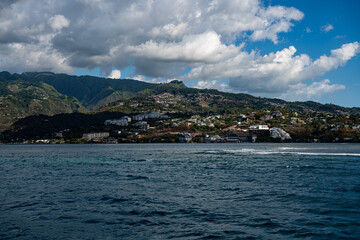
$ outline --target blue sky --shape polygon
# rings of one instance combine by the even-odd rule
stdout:
[[[256,96],[275,97],[293,101],[302,101],[311,100],[351,107],[360,107],[360,57],[360,35],[359,18],[360,0],[329,1],[289,0],[153,0],[94,1],[86,0],[71,1],[39,0],[16,0],[0,2],[0,70],[13,72],[34,71],[49,71],[80,75],[89,75],[116,78],[130,78],[157,83],[178,79],[182,80],[187,86],[201,88],[214,88],[224,91],[249,93]]]
[[[295,46],[300,51],[307,54],[315,59],[324,54],[328,54],[333,49],[337,48],[345,43],[360,41],[360,1],[354,0],[348,0],[340,1],[334,0],[322,1],[300,0],[274,0],[264,2],[279,5],[297,8],[305,14],[304,18],[293,27],[291,32],[282,34],[283,41],[277,45],[273,45],[270,41],[252,43],[253,47],[260,49],[263,53],[280,50],[290,44]],[[331,80],[331,83],[344,84],[347,89],[323,96],[317,100],[323,103],[333,103],[350,107],[360,107],[360,56],[356,55],[351,61],[340,67],[327,73],[318,79],[326,78]],[[328,32],[321,31],[321,27],[325,26],[330,23],[334,28]],[[309,28],[311,32],[307,33],[305,28]]]

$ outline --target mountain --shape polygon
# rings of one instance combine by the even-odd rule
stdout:
[[[220,113],[246,111],[253,111],[275,109],[282,109],[295,112],[311,111],[316,112],[332,113],[336,114],[340,113],[355,114],[360,115],[360,108],[347,108],[332,104],[322,104],[311,101],[303,102],[289,102],[279,99],[255,97],[249,94],[237,93],[229,93],[223,92],[213,89],[199,89],[186,87],[183,82],[176,80],[166,84],[160,84],[154,85],[139,92],[136,97],[127,101],[118,101],[103,105],[98,111],[120,111],[129,113],[138,111],[139,107],[133,108],[131,103],[135,101],[143,106],[141,112],[147,108],[154,111],[158,110],[172,112],[179,112],[200,113],[204,114],[211,113]]]
[[[81,103],[84,106],[91,111],[96,110],[103,105],[112,102],[119,100],[128,99],[135,96],[139,92],[153,85],[149,83],[134,80],[124,79],[112,79],[89,76],[75,76],[64,74],[56,74],[49,72],[27,72],[20,75],[14,73],[14,76],[20,79],[32,82],[43,82],[52,86],[60,93],[77,98]]]
[[[87,114],[81,115],[84,118],[93,118],[93,114],[101,114],[106,111],[112,114],[106,116],[116,117],[117,113],[126,114],[148,113],[154,111],[158,111],[174,115],[179,114],[184,117],[198,114],[202,116],[218,114],[226,115],[227,114],[254,113],[257,118],[272,111],[288,112],[289,116],[298,114],[309,117],[313,113],[320,113],[325,116],[329,115],[334,116],[340,115],[347,116],[351,115],[360,116],[360,108],[347,108],[331,104],[322,104],[311,101],[303,102],[288,102],[280,99],[262,98],[240,93],[227,93],[212,89],[199,89],[186,87],[183,82],[177,80],[164,84],[152,84],[128,79],[118,80],[87,76],[75,76],[45,72],[37,72],[18,74],[11,74],[7,72],[0,72],[0,132],[16,122],[12,130],[16,132],[24,125],[35,127],[25,121],[34,121],[38,118],[27,118],[22,121],[16,121],[25,117],[42,114],[49,116],[68,112],[67,119],[80,115],[71,115],[70,113],[82,112]],[[89,119],[87,127],[92,127]],[[358,120],[350,120],[356,124]],[[61,123],[55,116],[56,122]]]
[[[52,115],[63,113],[83,112],[87,112],[87,109],[74,97],[65,95],[60,93],[53,87],[43,82],[33,81],[27,81],[19,79],[17,76],[6,72],[0,72],[0,131],[4,130],[17,120],[28,116],[41,114]]]

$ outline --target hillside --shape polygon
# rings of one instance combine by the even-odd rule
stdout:
[[[85,112],[87,111],[75,97],[68,96],[61,94],[51,86],[43,82],[31,82],[22,80],[13,75],[3,72],[0,75],[0,132],[4,130],[17,120],[25,117],[39,114],[52,115],[62,113]]]
[[[306,112],[310,111],[337,114],[351,114],[360,115],[360,108],[347,108],[331,104],[322,104],[311,101],[303,102],[288,102],[280,99],[276,99],[255,97],[249,94],[237,93],[229,93],[223,92],[213,89],[204,89],[188,88],[180,81],[175,80],[170,83],[154,85],[139,92],[133,99],[118,101],[103,105],[98,111],[119,111],[129,113],[133,112],[152,111],[157,111],[189,113],[199,113],[203,114],[212,113],[226,113],[246,111],[253,111],[275,109],[283,109],[289,111]]]
[[[357,127],[359,124],[360,108],[347,108],[331,104],[322,104],[310,101],[306,102],[289,102],[279,99],[262,98],[240,93],[227,93],[212,89],[198,89],[186,87],[183,82],[177,80],[164,84],[153,84],[132,80],[115,80],[86,76],[80,77],[63,74],[45,73],[34,73],[12,74],[5,72],[0,72],[0,133],[16,122],[10,131],[18,137],[27,132],[35,136],[37,132],[49,136],[51,132],[63,130],[68,128],[89,129],[94,126],[100,129],[105,116],[109,118],[116,118],[125,114],[132,115],[153,112],[158,112],[173,116],[180,116],[185,119],[195,116],[205,117],[209,116],[220,115],[229,120],[224,121],[228,127],[239,119],[240,115],[252,115],[252,123],[270,123],[275,126],[281,125],[290,129],[295,134],[304,132],[311,124],[311,129],[318,131],[310,136],[314,138],[319,135],[321,129],[327,131],[326,129],[345,127]],[[279,121],[260,120],[272,112],[281,112],[284,117]],[[40,114],[49,116],[56,115],[52,118],[45,118],[52,122],[45,125],[41,122],[43,117],[35,118],[27,117]],[[81,121],[77,122],[76,126],[71,123],[72,118],[77,119],[81,115],[71,114],[75,112],[90,112],[81,116]],[[95,116],[103,116],[94,123],[92,119],[99,119]],[[303,124],[289,124],[295,121]],[[68,113],[71,115],[57,115],[62,113]],[[66,122],[61,120],[66,117]]]
[[[360,114],[360,108],[347,108],[331,104],[322,104],[310,101],[306,102],[289,102],[279,99],[261,98],[241,93],[227,93],[212,89],[204,89],[188,88],[180,81],[175,81],[165,84],[154,84],[128,79],[111,79],[88,76],[75,76],[64,74],[58,74],[47,72],[34,72],[19,74],[11,74],[3,71],[0,75],[0,81],[19,81],[35,83],[40,82],[53,86],[59,93],[76,98],[85,107],[90,111],[105,111],[111,109],[115,110],[116,102],[122,102],[133,98],[146,99],[155,99],[152,97],[165,93],[169,93],[175,96],[189,100],[193,99],[193,101],[178,101],[178,106],[182,105],[186,107],[177,109],[180,110],[214,112],[229,111],[240,108],[252,109],[256,110],[265,108],[278,107],[284,108],[295,111],[316,111],[338,113]],[[206,97],[198,98],[201,94]]]
[[[20,79],[33,82],[37,82],[37,81],[46,83],[54,87],[60,93],[77,98],[89,111],[96,110],[103,105],[109,103],[119,100],[128,99],[135,96],[140,91],[144,89],[149,88],[152,84],[134,80],[122,79],[123,80],[102,78],[90,76],[75,76],[64,74],[56,74],[48,72],[35,72],[29,73],[30,72],[19,75],[13,74]]]

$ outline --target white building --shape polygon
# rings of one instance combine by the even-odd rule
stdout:
[[[268,125],[251,125],[250,127],[249,125],[249,130],[269,130],[269,129]]]
[[[150,112],[152,113],[141,114],[132,116],[132,120],[139,121],[141,121],[145,119],[157,119],[162,118],[162,115],[160,113],[156,112]]]
[[[129,123],[130,121],[131,122],[131,117],[129,122],[129,119],[130,118],[126,116],[119,119],[115,119],[107,120],[104,122],[104,125],[111,125],[124,126],[128,126]]]
[[[82,137],[85,140],[89,140],[102,138],[109,137],[109,132],[100,132],[96,133],[84,133]]]

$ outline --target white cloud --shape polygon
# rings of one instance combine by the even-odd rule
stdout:
[[[108,78],[115,79],[120,79],[121,77],[121,71],[119,70],[112,70],[110,74],[109,73]]]
[[[158,83],[168,83],[172,81],[172,80],[176,80],[177,79],[172,79],[156,78],[150,78],[143,75],[137,75],[131,78],[132,79],[145,82],[157,84]]]
[[[147,81],[146,77],[142,75],[138,75],[133,77],[132,78],[132,79],[140,81]]]
[[[345,86],[340,84],[330,84],[330,80],[326,79],[325,79],[320,82],[313,82],[312,84],[308,85],[301,83],[289,86],[289,87],[288,91],[280,96],[280,97],[284,99],[293,101],[298,100],[303,101],[313,99],[318,99],[322,96],[326,94],[332,93],[336,91],[345,89]]]
[[[129,46],[127,51],[138,57],[148,58],[154,60],[166,61],[201,62],[205,63],[208,62],[217,62],[233,56],[240,48],[233,45],[227,46],[221,43],[220,36],[214,32],[204,32],[206,33],[195,35],[187,35],[179,42],[162,42],[158,43],[151,40],[138,46]]]
[[[238,36],[243,36],[244,40],[251,40],[255,41],[268,39],[277,43],[277,35],[282,32],[288,32],[295,21],[303,19],[303,13],[295,8],[279,6],[266,7],[260,0],[176,0],[172,1],[162,0],[155,0],[93,1],[88,0],[70,1],[40,0],[16,1],[9,5],[5,4],[0,17],[0,43],[8,44],[1,49],[10,49],[11,44],[20,43],[23,49],[31,50],[34,46],[27,46],[27,44],[37,44],[46,47],[41,54],[45,59],[56,52],[62,60],[62,69],[85,68],[92,69],[98,67],[103,72],[109,74],[114,66],[118,69],[124,68],[135,62],[136,74],[142,75],[147,74],[157,78],[161,77],[165,78],[174,77],[179,71],[166,71],[170,64],[153,63],[154,59],[164,62],[165,54],[153,51],[165,49],[169,59],[175,63],[179,61],[185,63],[176,67],[186,68],[187,63],[215,62],[233,50],[228,48]],[[20,68],[26,71],[33,69],[15,59],[10,59],[7,55],[0,55],[3,60],[0,68],[12,71]],[[60,67],[44,65],[38,65],[38,70],[48,70]],[[47,42],[42,42],[45,36]],[[179,50],[185,50],[182,54]]]
[[[334,50],[331,50],[331,55],[329,56],[324,55],[320,57],[320,58],[313,62],[313,64],[308,67],[304,73],[304,77],[307,78],[315,77],[320,76],[333,69],[335,69],[339,66],[343,65],[360,51],[360,45],[357,41],[353,43],[343,44],[342,47]]]
[[[161,38],[178,39],[184,35],[188,29],[187,23],[179,23],[178,25],[170,24],[165,25],[160,27],[155,27],[150,31],[150,35],[152,35],[152,38]]]
[[[249,91],[255,93],[280,93],[285,91],[290,86],[308,80],[312,80],[323,75],[330,70],[335,69],[339,66],[344,64],[359,52],[360,46],[358,42],[353,43],[345,44],[339,49],[332,50],[330,56],[324,55],[314,61],[306,54],[295,55],[296,51],[295,47],[291,46],[280,51],[262,56],[260,56],[255,52],[246,53],[248,52],[239,51],[235,56],[224,61],[212,64],[204,64],[194,68],[184,77],[189,79],[196,80],[229,79],[229,83],[230,87],[238,91]]]
[[[334,29],[333,25],[329,24],[325,25],[321,27],[321,31],[328,32]]]
[[[104,76],[121,77],[120,70],[130,66],[135,68],[133,75],[148,81],[164,82],[171,78],[198,80],[197,88],[212,87],[228,91],[238,91],[255,93],[282,94],[290,87],[321,76],[327,72],[345,64],[359,52],[359,42],[344,44],[341,48],[331,51],[330,55],[313,60],[306,54],[297,54],[296,48],[292,46],[262,56],[259,51],[245,51],[243,47],[252,41],[272,41],[275,45],[279,40],[279,34],[289,32],[295,23],[303,19],[304,14],[296,8],[280,6],[268,6],[261,0],[151,0],[110,0],[106,1],[96,0],[61,1],[49,0],[26,0],[3,5],[0,16],[0,69],[11,71],[51,71],[71,73],[77,68],[99,69]],[[324,31],[329,31],[334,28],[330,24],[323,27]],[[225,84],[223,79],[227,79],[230,84]],[[312,31],[307,27],[306,32]]]
[[[214,80],[210,80],[212,81],[198,81],[196,85],[194,86],[195,88],[204,89],[217,89],[221,91],[227,92],[231,92],[231,88],[229,88],[229,85],[220,81]]]
[[[276,6],[274,7],[270,7],[266,9],[260,9],[260,15],[265,19],[275,21],[275,24],[270,24],[265,20],[264,25],[261,29],[256,29],[251,36],[254,41],[266,39],[271,39],[274,43],[278,43],[278,38],[277,34],[281,32],[286,32],[290,31],[290,30],[293,25],[292,20],[300,21],[303,18],[304,14],[298,10],[294,8],[285,8],[281,6]]]
[[[308,27],[307,26],[305,30],[307,33],[311,33],[312,32],[310,28]]]
[[[37,43],[26,43],[28,44],[15,43],[9,44],[2,48],[0,48],[0,56],[6,56],[6,58],[0,58],[0,65],[2,69],[7,70],[12,69],[10,70],[16,72],[29,71],[39,71],[46,70],[55,72],[66,73],[74,72],[74,68],[70,66],[66,63],[66,58],[60,53],[51,47],[50,41],[51,37],[44,35],[41,42]]]
[[[342,39],[346,38],[346,35],[339,35],[335,36],[335,39]]]
[[[68,27],[70,23],[69,20],[62,15],[55,15],[49,19],[49,23],[51,27],[55,30],[61,30],[63,28]]]

